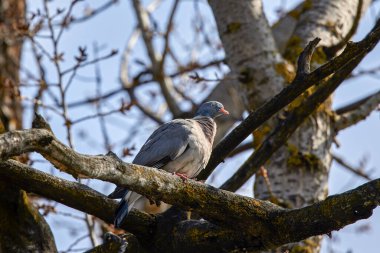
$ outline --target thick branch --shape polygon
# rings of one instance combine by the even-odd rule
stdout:
[[[193,209],[209,220],[219,223],[225,223],[236,227],[238,222],[245,227],[247,217],[241,217],[241,222],[231,221],[230,216],[240,216],[241,212],[244,216],[248,213],[242,213],[242,209],[250,210],[249,213],[256,214],[248,219],[251,224],[252,233],[257,234],[267,229],[261,223],[259,217],[267,214],[266,209],[274,208],[274,205],[261,201],[239,196],[232,193],[220,190],[191,180],[184,182],[179,178],[169,173],[151,168],[130,164],[124,163],[113,155],[102,156],[102,155],[97,156],[83,155],[76,152],[59,142],[49,131],[42,129],[32,129],[28,130],[9,132],[0,136],[0,156],[4,159],[27,152],[36,151],[40,153],[59,169],[75,176],[84,176],[114,183],[118,185],[125,186],[132,190],[155,199],[161,199],[168,203],[174,204],[186,210]]]
[[[365,119],[377,108],[380,103],[380,91],[377,92],[357,101],[353,103],[336,110],[337,114],[336,119],[334,126],[337,132],[353,125]]]
[[[344,67],[347,63],[361,59],[374,47],[380,38],[380,26],[378,21],[374,30],[360,42],[350,44],[350,47],[346,47],[343,53],[302,78],[299,77],[294,79],[292,83],[266,103],[253,112],[215,147],[212,154],[209,162],[206,168],[199,177],[203,179],[208,177],[218,164],[222,162],[235,147],[236,147],[257,128],[272,116],[292,101],[310,87],[315,84]]]
[[[221,249],[231,249],[238,245],[241,248],[253,247],[261,244],[259,239],[254,240],[250,237],[242,237],[241,234],[237,235],[235,231],[219,227],[206,221],[200,221],[194,220],[188,221],[184,221],[186,216],[178,217],[178,212],[174,211],[168,212],[163,215],[153,216],[132,209],[122,227],[137,236],[137,237],[144,247],[162,249],[168,250],[168,243],[172,243],[171,250],[177,253],[181,248],[181,252],[187,252],[182,249],[188,249],[188,252],[220,252]],[[0,163],[0,176],[15,185],[29,192],[32,192],[61,203],[75,209],[95,216],[109,223],[113,223],[113,217],[114,211],[117,206],[116,201],[110,199],[85,185],[58,178],[37,170],[15,161],[11,160]],[[98,248],[94,248],[92,252],[100,252],[115,247],[118,243],[110,242],[103,245]],[[215,238],[218,238],[218,243],[215,245]]]
[[[353,223],[359,219],[365,219],[371,216],[374,208],[380,204],[380,196],[379,192],[380,188],[380,179],[376,179],[357,188],[341,194],[331,196],[323,201],[314,204],[303,208],[286,211],[275,215],[273,224],[280,227],[278,231],[286,230],[293,231],[293,233],[289,233],[287,240],[296,242],[315,235],[326,234],[334,230],[339,230],[344,226]],[[285,243],[280,241],[276,243],[279,245]]]
[[[29,151],[35,150],[43,155],[57,167],[75,175],[84,175],[89,177],[112,182],[156,199],[161,199],[166,202],[175,204],[185,210],[191,208],[206,218],[220,225],[244,231],[244,238],[255,238],[253,248],[258,250],[276,247],[282,244],[302,239],[318,233],[327,233],[370,215],[372,209],[379,203],[380,189],[380,178],[347,193],[329,198],[325,201],[302,209],[290,210],[283,209],[268,202],[253,199],[217,189],[191,180],[185,182],[169,173],[146,167],[124,163],[112,155],[104,156],[92,156],[79,154],[65,146],[55,139],[51,132],[43,129],[27,130],[9,132],[0,136],[0,157],[3,159]],[[32,184],[36,191],[42,191],[45,185],[41,179],[42,185],[36,182]],[[102,212],[109,212],[104,219],[110,220],[112,211],[103,206]],[[19,176],[11,176],[14,181],[21,180],[25,186],[29,184],[28,180],[22,181]],[[200,226],[203,222],[199,221],[186,228],[191,231],[196,225]],[[0,170],[4,171],[15,162],[9,161]],[[55,199],[55,194],[50,193],[50,189],[43,192]],[[224,231],[216,229],[214,233],[220,234]],[[299,227],[308,228],[300,231]],[[342,203],[346,204],[342,211]],[[330,210],[340,210],[336,213]],[[10,173],[15,170],[9,169]],[[207,226],[212,227],[208,222]],[[136,229],[129,226],[130,229]]]
[[[114,211],[117,206],[117,202],[110,199],[85,185],[61,179],[43,172],[39,171],[19,162],[12,160],[0,163],[0,175],[26,191],[35,193],[63,204],[85,213],[93,215],[109,223],[113,223],[113,219]],[[147,239],[153,235],[149,232],[154,229],[155,221],[152,216],[136,211],[132,211],[129,215],[123,227],[126,228],[141,239]]]

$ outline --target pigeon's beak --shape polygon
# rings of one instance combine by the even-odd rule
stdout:
[[[218,111],[226,115],[229,115],[229,112],[223,108],[222,108]]]

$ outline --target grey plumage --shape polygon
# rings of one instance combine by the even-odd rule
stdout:
[[[165,123],[155,130],[145,143],[133,161],[134,165],[135,164],[158,168],[174,173],[180,173],[185,175],[190,178],[196,177],[202,169],[206,166],[211,154],[213,142],[216,131],[216,124],[213,118],[222,114],[228,114],[220,103],[213,101],[202,104],[196,115],[193,119],[178,119]],[[128,191],[127,189],[121,187],[117,187],[114,192],[109,195],[110,198],[122,198],[116,211],[115,222],[115,227],[120,227],[121,223],[133,207],[151,213],[161,212],[171,207],[163,202],[162,208],[158,210],[151,210],[152,206],[148,199],[137,193]]]

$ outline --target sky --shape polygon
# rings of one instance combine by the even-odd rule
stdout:
[[[120,52],[114,57],[99,63],[102,76],[102,91],[106,92],[120,87],[119,78],[120,62],[126,43],[136,24],[130,1],[121,1],[113,7],[86,22],[69,27],[63,34],[60,50],[65,53],[63,65],[65,70],[73,64],[73,57],[77,54],[78,46],[87,46],[91,59],[95,43],[101,49],[98,55],[106,55],[111,49],[116,49]],[[357,164],[364,158],[368,160],[367,168],[376,168],[371,175],[374,179],[380,177],[380,158],[378,154],[380,137],[377,133],[380,121],[379,113],[374,112],[364,121],[339,133],[338,140],[342,146],[338,148],[334,147],[334,152],[345,157],[352,164]],[[347,227],[338,232],[333,232],[333,239],[326,238],[323,244],[323,253],[328,253],[331,247],[337,252],[378,252],[377,239],[380,235],[380,211],[378,207],[371,218]],[[175,17],[176,26],[174,31],[180,39],[172,42],[181,59],[194,57],[205,62],[210,59],[222,59],[224,55],[221,51],[204,50],[197,52],[183,47],[181,42],[191,43],[195,36],[189,28],[194,21],[195,11],[193,1],[181,1],[179,11]],[[380,89],[378,77],[363,77],[350,80],[340,87],[334,95],[334,109]],[[103,149],[100,128],[95,124],[96,120],[88,120],[73,127],[75,149],[79,152],[90,154],[106,153]],[[65,250],[69,244],[82,235],[86,234],[85,225],[70,218],[59,215],[49,215],[47,219],[52,228],[59,250]],[[138,112],[133,110],[125,115],[112,115],[107,118],[107,126],[111,134],[111,142],[118,143],[116,153],[120,152],[120,146],[136,125]],[[79,70],[80,78],[75,79],[68,94],[69,102],[75,102],[95,95],[94,81],[82,81],[94,76],[94,67],[89,67]],[[331,194],[342,192],[365,183],[334,163],[331,170],[329,185]],[[374,17],[380,13],[380,5],[378,2],[364,15],[353,41],[363,38],[374,24]],[[199,1],[198,15],[203,15],[208,35],[215,43],[219,41],[211,11],[206,1]],[[274,23],[277,18],[276,9],[284,3],[289,9],[299,1],[272,0],[264,2],[265,11],[270,23]],[[141,39],[139,39],[132,55],[130,73],[137,73],[141,68],[137,62],[147,60]],[[66,135],[62,119],[48,112],[43,115],[48,118],[57,137],[66,143]],[[144,123],[144,131],[140,131],[138,137],[126,143],[140,147],[157,125],[147,119]],[[379,45],[358,68],[367,69],[379,65]],[[36,65],[30,53],[30,43],[25,43],[22,66],[36,72]],[[96,112],[93,107],[76,107],[69,110],[70,117],[74,120]],[[106,194],[113,190],[113,185],[92,180],[89,185]],[[167,0],[154,13],[154,17],[159,20],[163,17],[167,18],[168,10],[172,2]],[[89,6],[94,7],[106,2],[98,0],[80,4],[73,14],[80,16]],[[71,176],[58,172],[45,163],[36,163],[35,167],[51,172],[60,177],[72,180]],[[223,170],[226,166],[238,168],[238,164],[250,153],[246,153],[237,159],[232,159],[218,169]],[[127,99],[120,95],[105,105],[103,110],[107,111],[116,107],[122,98]],[[217,186],[234,170],[224,171],[213,181]],[[28,0],[29,12],[41,7],[41,1]],[[250,180],[238,193],[249,195],[254,180]],[[67,6],[68,1],[51,1],[50,6],[52,10],[58,7]],[[53,67],[47,67],[47,76],[53,83],[56,77]],[[30,111],[26,111],[24,126],[30,128],[32,115]],[[140,90],[139,95],[144,102],[149,103],[148,90]],[[22,94],[31,97],[35,94],[35,89],[23,88]],[[72,209],[58,204],[59,209],[63,212],[80,214]],[[367,224],[371,225],[369,232],[355,232]],[[83,240],[76,247],[83,248],[90,246],[89,241]],[[49,41],[41,39],[41,44],[48,49],[52,49]],[[89,137],[84,141],[77,136],[84,133]],[[203,96],[196,96],[196,102],[202,101]],[[125,161],[130,162],[134,157],[125,157]],[[162,47],[162,43],[158,42],[154,45],[158,48]],[[224,73],[228,70],[224,66],[219,72]],[[188,78],[184,77],[184,82],[193,82]],[[213,71],[204,74],[213,77]],[[168,71],[172,71],[169,62]],[[188,92],[200,92],[196,89]],[[184,109],[189,105],[183,104]]]

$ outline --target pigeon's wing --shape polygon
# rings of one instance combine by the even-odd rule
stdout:
[[[188,148],[189,140],[189,136],[191,132],[191,121],[189,120],[177,119],[164,124],[154,131],[143,146],[133,161],[134,164],[157,168],[159,169],[178,157]],[[127,194],[128,190],[126,188],[118,186],[108,197],[115,199],[120,198]]]
[[[188,148],[189,140],[189,136],[191,133],[191,121],[187,120],[180,119],[178,120],[174,120],[162,125],[152,133],[135,158],[133,162],[135,164],[158,168],[165,166],[166,164],[180,156]]]

